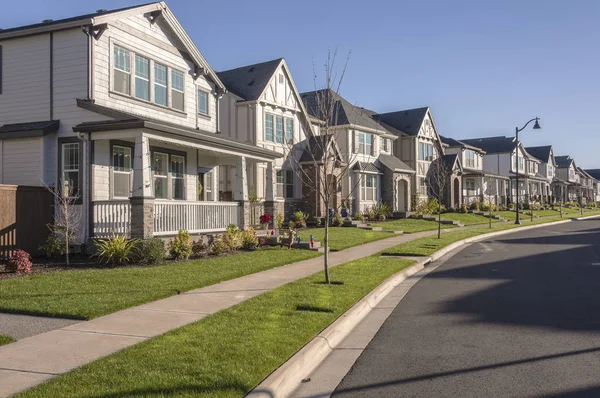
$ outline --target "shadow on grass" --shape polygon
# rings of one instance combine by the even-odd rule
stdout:
[[[334,311],[330,309],[326,308],[313,306],[309,305],[298,305],[296,308],[297,311],[315,312],[324,313],[333,313]]]
[[[100,394],[89,396],[92,398],[104,398],[127,397],[152,396],[174,396],[207,395],[213,396],[218,395],[233,395],[242,396],[248,392],[248,387],[240,383],[223,383],[212,386],[188,385],[183,385],[175,387],[162,387],[133,389],[128,391],[116,391],[112,393]],[[266,397],[274,397],[271,391],[261,391]]]
[[[315,284],[324,285],[344,285],[344,282],[342,281],[331,281],[328,283],[327,283],[323,281],[318,281],[320,282],[314,282]]]

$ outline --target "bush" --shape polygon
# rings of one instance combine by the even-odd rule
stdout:
[[[57,238],[54,234],[49,234],[44,244],[39,247],[39,249],[45,252],[48,257],[53,257],[57,254],[63,255],[65,252],[65,246],[64,242]]]
[[[218,255],[230,252],[231,248],[226,234],[215,239],[210,249],[212,254],[214,255]]]
[[[475,211],[480,211],[480,202],[478,201],[473,201],[470,205],[470,210]]]
[[[133,251],[137,242],[129,239],[124,235],[115,235],[107,239],[99,239],[94,241],[96,246],[98,258],[99,262],[103,264],[120,265],[130,262]]]
[[[283,213],[279,213],[277,216],[277,227],[278,229],[282,229],[284,221],[284,217]]]
[[[241,236],[242,246],[245,250],[254,250],[258,247],[259,241],[258,243],[258,238],[253,228],[249,228],[241,232]]]
[[[177,236],[169,243],[169,253],[172,258],[176,260],[187,260],[192,253],[192,246],[193,246],[189,232],[186,230],[180,229]]]
[[[202,241],[196,241],[192,243],[192,248],[191,257],[194,258],[200,258],[205,256],[208,254],[209,246],[209,245]]]
[[[343,225],[343,220],[342,216],[339,213],[335,213],[331,219],[331,225],[335,227],[338,227]]]
[[[150,265],[163,264],[165,257],[165,248],[164,241],[160,238],[156,238],[143,239],[137,240],[131,258],[132,262],[143,265]]]
[[[309,216],[301,211],[296,211],[293,216],[293,220],[295,223],[296,228],[306,228],[307,225],[306,222]]]
[[[541,210],[541,204],[537,203],[535,203],[531,205],[530,208],[534,210],[534,211],[538,211]]]
[[[496,205],[492,203],[488,202],[484,203],[481,203],[480,208],[483,211],[488,212],[492,211],[496,211]]]
[[[241,248],[243,243],[242,240],[242,232],[235,224],[230,224],[226,230],[226,236],[224,236],[224,240],[229,246],[230,250],[237,250]]]
[[[6,266],[6,270],[13,272],[23,273],[27,273],[31,272],[32,265],[31,258],[30,254],[25,251],[21,250],[15,250],[9,260]]]
[[[359,221],[364,222],[365,217],[364,216],[362,213],[358,212],[353,215],[353,216],[355,220]]]
[[[321,217],[315,217],[317,216],[313,217],[314,224],[316,227],[320,227],[323,223],[323,218]]]
[[[464,214],[468,213],[468,209],[466,204],[464,203],[462,203],[460,207],[459,212]]]
[[[296,222],[294,221],[290,221],[288,224],[288,228],[291,230],[295,230],[296,228]]]
[[[501,206],[498,206],[498,211],[506,211],[507,209],[507,207],[503,205],[499,205]]]

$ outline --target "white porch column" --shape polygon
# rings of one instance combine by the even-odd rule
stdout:
[[[154,199],[152,189],[151,176],[151,161],[149,145],[149,139],[142,133],[135,138],[134,165],[134,172],[132,195],[130,199],[131,209],[130,215],[131,235],[132,238],[151,238],[154,233]]]
[[[236,161],[236,166],[235,170],[236,180],[235,186],[233,194],[233,199],[239,203],[240,207],[239,221],[238,228],[244,229],[250,225],[250,204],[248,198],[248,188],[247,165],[247,159],[243,156],[239,156]]]
[[[270,202],[275,201],[276,189],[276,171],[274,167],[273,162],[268,162],[266,170],[266,188],[265,201]]]

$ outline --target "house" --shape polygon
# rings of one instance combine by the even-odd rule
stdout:
[[[244,226],[249,222],[248,184],[247,168],[259,164],[273,165],[282,154],[243,139],[239,140],[218,133],[220,115],[219,100],[226,92],[225,86],[163,1],[144,5],[78,16],[0,31],[1,76],[0,101],[0,184],[47,185],[74,198],[82,215],[80,240],[117,233],[128,234],[133,237],[170,236],[182,228],[194,233],[221,231],[232,223]],[[221,166],[233,166],[236,189],[225,202],[218,195]]]
[[[573,201],[578,201],[580,196],[580,177],[577,171],[577,167],[575,161],[568,155],[555,156],[556,164],[557,164],[556,175],[561,182],[559,186],[562,202]]]
[[[373,118],[374,112],[355,106],[338,94],[331,90],[318,90],[300,94],[307,111],[315,120],[315,126],[319,125],[318,121],[323,117],[320,111],[319,103],[331,104],[334,111],[325,131],[321,126],[320,135],[332,135],[348,169],[348,173],[342,173],[338,182],[342,200],[347,201],[353,212],[362,212],[380,202],[384,202],[390,205],[395,213],[405,213],[411,210],[410,200],[412,187],[411,180],[415,170],[394,155],[394,142],[398,137]]]
[[[483,158],[483,170],[491,173],[510,178],[505,195],[507,196],[507,203],[515,203],[517,194],[516,183],[517,166],[519,173],[519,191],[520,195],[519,199],[521,203],[536,201],[541,201],[542,193],[548,191],[546,187],[549,183],[546,177],[539,173],[539,168],[541,161],[528,153],[523,146],[521,142],[516,143],[514,137],[497,136],[492,137],[469,139],[460,139],[459,141],[481,149],[486,152]]]
[[[485,171],[483,165],[483,158],[486,152],[481,149],[452,138],[441,136],[441,140],[446,147],[445,154],[455,154],[460,157],[463,169],[462,178],[462,202],[468,205],[475,201],[482,202],[490,202],[496,205],[505,205],[506,195],[509,177],[493,173],[489,171]]]
[[[220,131],[222,135],[255,146],[278,153],[282,156],[274,162],[255,162],[248,168],[248,176],[250,183],[250,192],[259,210],[256,214],[265,212],[274,215],[283,212],[288,220],[296,210],[304,210],[301,174],[293,167],[299,156],[296,146],[312,135],[312,123],[305,109],[286,62],[282,57],[274,60],[235,68],[216,73],[227,89],[227,93],[221,99]],[[229,198],[235,190],[235,168],[231,166],[220,166],[219,191],[221,196]]]
[[[592,179],[593,201],[597,203],[598,202],[600,202],[600,169],[586,169],[584,170]]]
[[[586,172],[581,168],[577,166],[577,172],[580,177],[581,195],[582,201],[583,204],[587,204],[593,201],[594,193],[594,188],[593,177]]]
[[[444,155],[444,149],[429,107],[425,107],[386,113],[373,114],[371,118],[398,138],[394,142],[394,155],[416,172],[412,175],[411,185],[415,187],[413,196],[411,200],[414,204],[428,200],[431,196],[429,179],[433,162]],[[452,164],[453,169],[449,170],[448,181],[445,185],[449,190],[446,194],[446,206],[454,208],[461,203],[460,159],[456,162],[449,162],[447,158],[445,164]]]
[[[556,179],[556,169],[557,165],[554,157],[553,150],[551,145],[545,145],[547,146],[525,147],[526,152],[539,161],[539,169],[538,171],[540,175],[546,177],[547,183],[543,185],[542,190],[543,189],[541,202],[544,204],[549,203],[553,203],[556,195],[554,191],[554,185],[562,183]]]

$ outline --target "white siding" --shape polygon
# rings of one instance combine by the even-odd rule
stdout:
[[[49,79],[50,71],[50,34],[45,34],[0,42],[2,47],[3,65],[2,76],[3,80],[2,91],[0,95],[0,124],[50,120],[50,83]]]
[[[98,104],[142,116],[149,117],[185,126],[212,132],[216,132],[216,100],[214,94],[214,85],[201,75],[195,82],[190,74],[193,69],[193,64],[185,60],[177,51],[177,46],[182,47],[169,31],[164,21],[160,21],[152,25],[142,14],[125,18],[109,26],[109,28],[95,44],[94,84],[95,92],[95,98]],[[184,72],[185,84],[185,113],[167,109],[148,103],[111,92],[113,47],[115,43],[143,56],[167,66]],[[211,92],[209,96],[209,117],[198,116],[197,109],[197,91],[199,87]],[[156,40],[163,44],[157,44],[152,40]],[[170,50],[163,48],[167,46]],[[151,67],[151,76],[153,71]]]
[[[0,183],[6,184],[39,186],[41,184],[43,156],[42,149],[42,137],[32,138],[4,140],[2,146],[2,154],[0,157],[2,160],[2,176]]]
[[[92,201],[105,200],[110,200],[110,171],[111,167],[110,150],[110,142],[107,140],[98,140],[94,142],[94,163],[92,169],[92,182],[93,180],[92,197]]]

